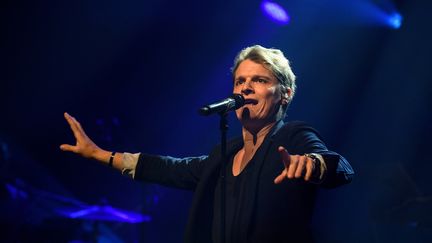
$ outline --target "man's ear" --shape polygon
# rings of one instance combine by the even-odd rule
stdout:
[[[284,105],[288,104],[291,96],[292,90],[290,88],[286,88],[282,87],[281,96],[282,94],[281,100],[283,105]]]

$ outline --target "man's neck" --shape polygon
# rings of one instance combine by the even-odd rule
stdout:
[[[266,125],[260,129],[255,130],[257,131],[252,131],[244,127],[242,128],[242,132],[244,144],[245,148],[247,146],[253,146],[253,147],[261,145],[262,142],[266,136],[275,124],[277,122],[273,122]]]
[[[277,122],[273,122],[266,125],[260,129],[256,132],[252,132],[243,126],[242,132],[243,136],[244,146],[235,156],[232,170],[233,175],[236,176],[242,171],[252,158],[256,152],[263,142],[264,139],[269,132],[276,123]]]

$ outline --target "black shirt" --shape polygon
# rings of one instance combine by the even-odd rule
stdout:
[[[232,156],[226,166],[226,194],[225,199],[226,203],[225,205],[226,209],[225,216],[226,223],[225,228],[225,243],[234,243],[240,241],[240,229],[247,226],[241,224],[240,220],[243,216],[244,211],[242,209],[242,205],[245,205],[247,198],[245,191],[247,186],[248,178],[251,174],[254,165],[253,158],[251,160],[240,173],[239,175],[235,176],[233,175],[232,171],[234,156]],[[221,242],[220,230],[221,222],[221,214],[220,199],[221,181],[219,178],[215,193],[214,215],[212,228],[213,240],[215,242]]]

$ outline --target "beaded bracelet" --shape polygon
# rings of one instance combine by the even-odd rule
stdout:
[[[111,156],[109,160],[109,166],[112,167],[113,167],[113,163],[114,157],[116,153],[117,152],[112,152]]]

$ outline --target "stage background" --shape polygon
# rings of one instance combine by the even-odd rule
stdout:
[[[432,171],[430,137],[432,133],[432,74],[431,70],[432,40],[430,13],[431,1],[298,1],[279,1],[287,10],[291,18],[288,24],[279,24],[266,17],[260,8],[261,1],[171,1],[167,0],[127,1],[1,1],[0,137],[1,151],[1,227],[8,232],[0,237],[6,241],[29,241],[51,239],[62,241],[98,239],[110,242],[181,242],[193,193],[149,184],[137,183],[102,165],[59,150],[59,144],[75,142],[62,113],[67,111],[79,120],[88,134],[97,144],[108,150],[151,153],[176,156],[206,155],[219,140],[218,117],[202,117],[197,114],[199,106],[226,97],[232,90],[230,68],[237,52],[247,46],[255,44],[282,49],[291,62],[297,77],[297,94],[289,109],[287,120],[305,120],[320,131],[329,147],[345,156],[356,170],[356,177],[350,185],[334,190],[321,190],[314,222],[319,242],[427,242],[432,240],[430,175]],[[94,205],[107,204],[117,208],[149,215],[152,221],[136,224],[65,219],[50,211],[57,205],[53,195]],[[358,6],[374,6],[383,12],[393,9],[399,11],[403,18],[401,28],[394,29],[376,20],[376,12]],[[231,137],[241,134],[238,122],[231,115],[229,133]]]

